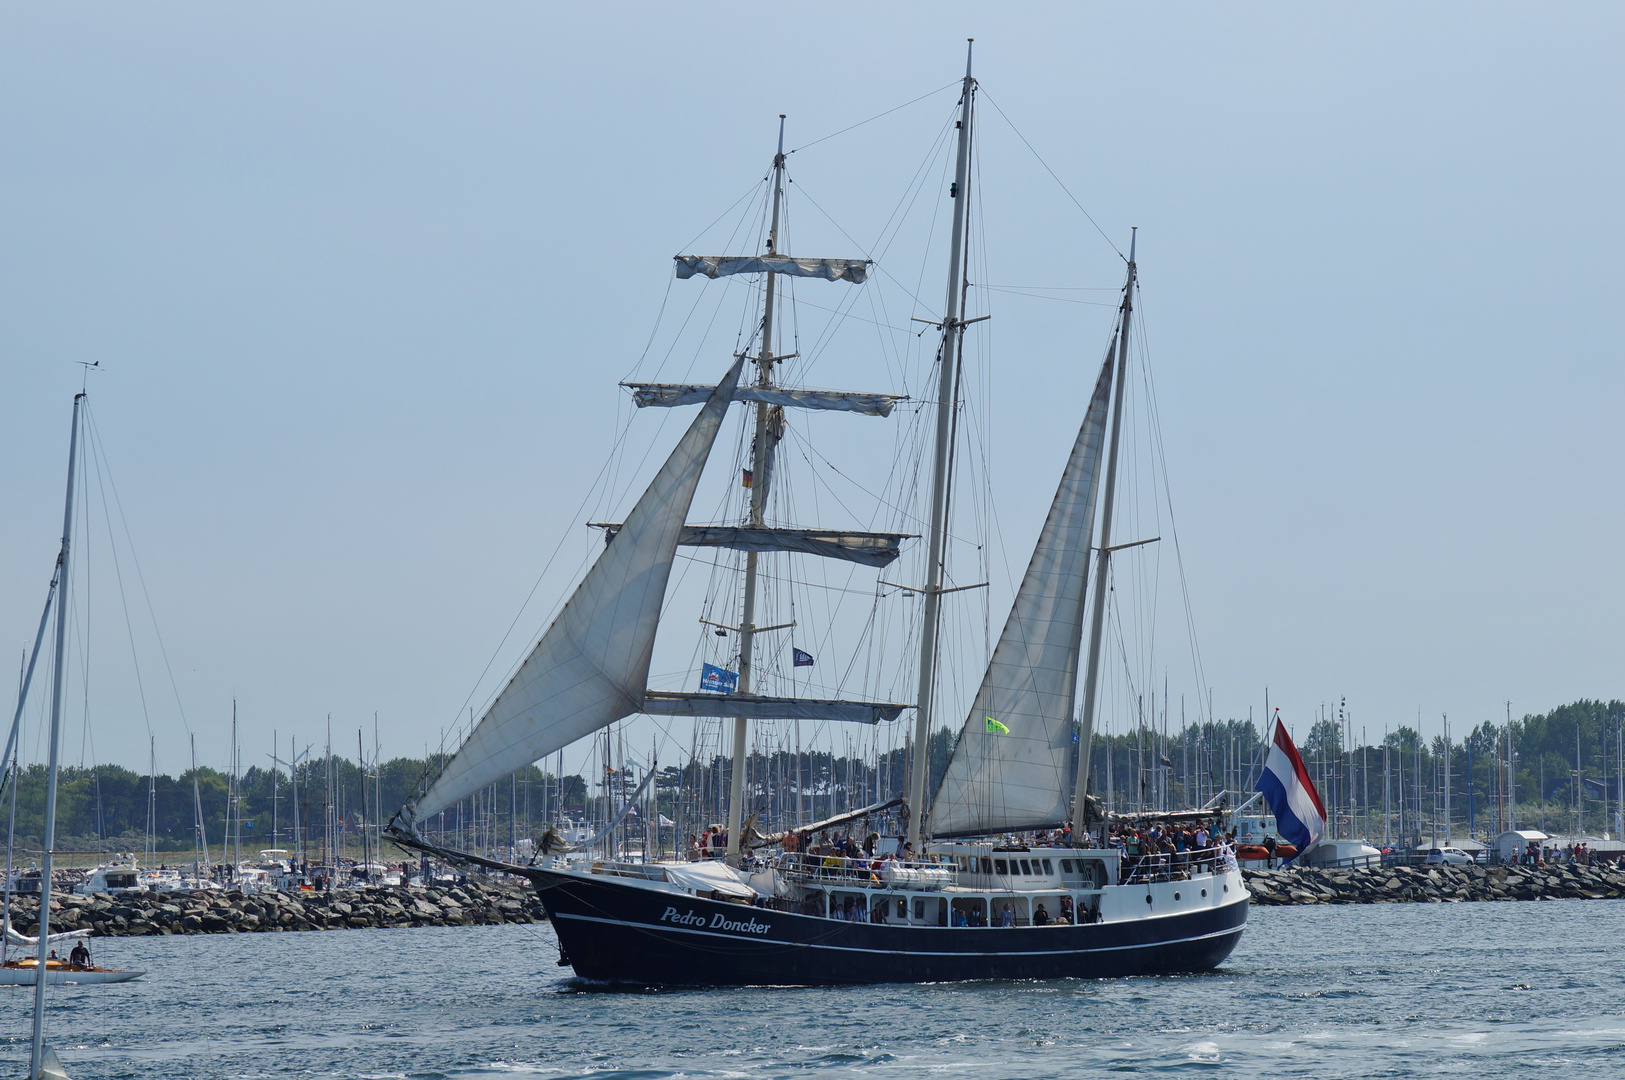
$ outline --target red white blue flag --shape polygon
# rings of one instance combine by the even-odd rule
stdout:
[[[1292,843],[1301,854],[1323,834],[1326,822],[1324,805],[1288,732],[1277,716],[1275,720],[1273,738],[1263,770],[1255,788],[1263,794],[1275,817],[1280,838]]]

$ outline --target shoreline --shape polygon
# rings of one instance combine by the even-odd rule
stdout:
[[[1511,865],[1481,866],[1419,866],[1321,869],[1309,867],[1242,871],[1254,905],[1277,905],[1411,903],[1561,899],[1625,899],[1625,870],[1612,866],[1563,865],[1542,867]]]
[[[540,898],[526,885],[471,881],[447,887],[383,886],[306,893],[225,891],[221,892],[69,895],[52,893],[51,929],[53,933],[90,928],[92,937],[153,936],[188,934],[267,932],[533,923],[547,919]],[[12,896],[11,923],[22,934],[35,936],[38,929],[38,897]]]

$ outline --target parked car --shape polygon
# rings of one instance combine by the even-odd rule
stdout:
[[[1471,856],[1457,848],[1435,848],[1429,850],[1425,859],[1425,864],[1432,865],[1471,865],[1475,862]]]

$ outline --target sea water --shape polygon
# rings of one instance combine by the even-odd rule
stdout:
[[[931,1076],[949,1078],[1072,1078],[1125,1072],[1249,1077],[1581,1076],[1596,1080],[1625,1074],[1625,900],[1254,908],[1238,950],[1217,972],[1192,976],[837,988],[612,991],[580,984],[557,964],[556,940],[546,926],[467,927],[92,940],[101,965],[147,968],[147,977],[125,985],[49,988],[48,1034],[75,1080],[123,1077],[227,1078],[288,1077],[402,1078]],[[5,1073],[23,1075],[33,990],[0,988]]]

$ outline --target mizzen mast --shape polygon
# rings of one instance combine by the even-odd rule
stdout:
[[[967,66],[962,87],[955,179],[949,195],[956,201],[952,224],[949,273],[941,332],[940,363],[927,572],[913,753],[909,783],[909,843],[920,853],[926,784],[929,771],[929,740],[934,688],[949,493],[948,480],[959,346],[965,323],[959,318],[964,287],[962,267],[964,237],[968,215],[968,168],[975,83],[971,71],[972,38],[967,46]]]
[[[1115,399],[1094,590],[1089,657],[1078,741],[1078,761],[1071,825],[1074,842],[1081,842],[1086,826],[1086,798],[1090,764],[1090,752],[1098,699],[1098,678],[1103,648],[1103,623],[1112,549],[1111,535],[1122,421],[1134,286],[1136,282],[1136,234],[1132,239],[1118,327]]]
[[[727,863],[737,866],[741,843],[745,771],[747,762],[749,718],[741,716],[735,718],[728,822]],[[749,524],[756,529],[765,525],[765,502],[768,485],[769,422],[771,407],[764,401],[756,402],[750,495]],[[739,694],[751,693],[759,554],[751,550],[746,556],[743,608],[740,627]],[[761,344],[757,359],[757,386],[765,390],[771,387],[771,371],[776,358],[772,351],[777,273],[770,269],[766,275]],[[773,200],[767,252],[770,257],[778,254],[778,234],[783,192],[785,115],[781,113],[778,146],[773,162]]]

